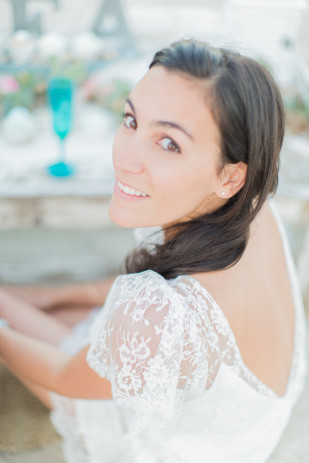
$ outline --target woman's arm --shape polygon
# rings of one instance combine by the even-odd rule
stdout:
[[[100,378],[89,366],[87,362],[86,357],[89,346],[84,347],[79,353],[72,357],[69,356],[57,348],[49,344],[39,340],[33,339],[7,327],[0,327],[0,356],[8,368],[22,378],[46,389],[71,398],[90,399],[112,399],[111,388],[110,382],[104,378]]]
[[[23,286],[3,285],[2,288],[7,292],[19,297],[34,306],[44,310],[49,310],[58,307],[72,306],[76,307],[80,306],[85,307],[91,307],[103,305],[110,288],[114,281],[114,276],[106,279],[81,283],[59,286]]]

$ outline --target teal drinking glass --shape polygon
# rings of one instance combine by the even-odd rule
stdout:
[[[63,78],[54,78],[49,82],[48,93],[49,100],[52,112],[53,126],[55,132],[59,138],[60,142],[60,149],[59,160],[57,163],[53,164],[48,167],[48,173],[57,177],[66,177],[72,175],[74,172],[74,168],[72,165],[65,162],[65,140],[72,127],[73,109],[74,83],[71,80]]]

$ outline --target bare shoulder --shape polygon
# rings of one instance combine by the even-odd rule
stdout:
[[[251,226],[248,244],[243,256],[237,264],[232,268],[222,271],[194,275],[214,298],[225,314],[230,324],[245,363],[264,383],[281,395],[285,392],[293,352],[294,330],[294,304],[291,285],[280,232],[271,208],[269,204],[265,204]]]

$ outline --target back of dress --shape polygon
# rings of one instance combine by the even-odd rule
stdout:
[[[265,462],[277,443],[287,423],[293,406],[303,388],[305,368],[304,349],[304,324],[302,306],[298,302],[296,312],[295,343],[292,366],[286,394],[281,398],[258,379],[252,371],[244,364],[234,336],[226,318],[216,303],[198,282],[190,277],[183,277],[181,284],[181,291],[186,294],[191,306],[187,321],[193,336],[199,366],[187,369],[196,380],[191,400],[189,396],[190,387],[193,382],[188,374],[189,382],[186,386],[187,401],[183,405],[178,422],[178,430],[171,440],[173,450],[178,452],[186,462],[203,462],[206,455],[210,462],[258,463]],[[205,371],[207,371],[207,381],[205,384]],[[199,332],[204,334],[200,337],[195,334]],[[188,339],[188,344],[192,346],[193,342]],[[199,339],[205,340],[203,346]],[[190,359],[196,357],[190,353]]]
[[[295,297],[295,342],[292,366],[289,382],[285,396],[279,397],[256,377],[244,364],[231,328],[222,310],[200,283],[190,276],[181,276],[169,281],[152,271],[118,277],[103,312],[93,327],[93,341],[88,358],[90,366],[112,382],[113,395],[125,418],[125,433],[118,435],[118,444],[125,439],[126,457],[123,461],[137,462],[139,457],[152,456],[150,461],[167,463],[176,461],[189,463],[210,462],[264,463],[277,443],[288,420],[293,406],[303,387],[305,370],[303,309],[288,251],[285,243],[286,255]]]
[[[258,379],[244,363],[232,330],[224,313],[206,289],[193,277],[184,275],[168,281],[156,272],[150,270],[136,274],[123,275],[117,278],[102,309],[92,327],[88,363],[98,374],[112,382],[113,401],[71,401],[74,409],[73,425],[77,435],[71,447],[79,442],[87,456],[80,451],[80,460],[67,457],[68,461],[96,463],[206,463],[261,463],[266,461],[276,445],[289,418],[292,408],[304,385],[305,369],[304,343],[305,339],[305,328],[302,303],[286,241],[283,237],[285,253],[295,299],[295,341],[292,365],[286,394],[281,398]],[[65,424],[65,409],[58,406],[59,428],[64,436],[69,434],[69,426]]]

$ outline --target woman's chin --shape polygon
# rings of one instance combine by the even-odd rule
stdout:
[[[109,216],[113,223],[123,228],[134,228],[139,226],[133,218],[132,215],[130,218],[130,215],[128,211],[120,211],[118,208],[114,207],[112,203],[111,202],[109,209]]]

